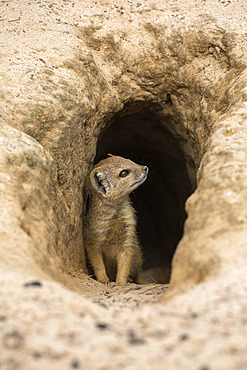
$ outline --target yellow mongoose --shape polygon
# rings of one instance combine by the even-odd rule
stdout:
[[[84,236],[87,255],[98,281],[105,283],[112,281],[116,281],[116,285],[125,286],[129,278],[138,283],[143,282],[140,276],[140,272],[142,263],[142,252],[137,239],[136,230],[136,220],[134,210],[130,202],[129,194],[139,186],[146,180],[148,172],[148,167],[136,164],[130,160],[117,156],[111,156],[101,161],[94,167],[89,176],[89,196],[90,201],[84,228],[85,230]]]

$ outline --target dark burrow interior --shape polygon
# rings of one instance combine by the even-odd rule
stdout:
[[[171,261],[177,245],[182,236],[184,222],[186,218],[185,207],[185,201],[194,189],[187,174],[185,158],[178,142],[168,129],[174,122],[172,117],[161,117],[152,110],[143,108],[132,111],[127,108],[115,115],[102,132],[98,140],[95,162],[107,157],[108,153],[128,158],[139,164],[147,165],[149,169],[148,180],[131,194],[131,199],[137,215],[137,232],[144,256],[144,262],[143,267],[144,275],[150,282],[169,283]]]

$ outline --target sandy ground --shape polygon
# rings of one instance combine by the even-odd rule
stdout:
[[[68,290],[56,283],[28,275],[2,271],[0,288],[1,292],[0,338],[0,365],[2,369],[21,369],[25,370],[44,369],[68,369],[72,368],[89,369],[181,369],[201,370],[212,369],[246,369],[247,365],[246,343],[247,331],[246,319],[247,305],[246,293],[247,289],[246,270],[236,271],[229,277],[216,281],[205,283],[179,296],[165,304],[156,303],[164,296],[165,286],[144,286],[130,285],[125,288],[106,287],[93,282],[89,283],[91,292],[84,297]]]

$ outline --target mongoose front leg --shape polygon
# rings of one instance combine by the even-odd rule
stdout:
[[[110,281],[106,273],[105,265],[103,260],[103,256],[101,251],[94,251],[94,253],[90,255],[90,261],[94,270],[94,272],[98,281],[102,283],[107,283]]]
[[[132,259],[132,254],[130,253],[123,252],[118,255],[117,262],[118,267],[117,271],[116,284],[118,286],[125,286],[127,285],[127,281],[129,276],[131,263]]]

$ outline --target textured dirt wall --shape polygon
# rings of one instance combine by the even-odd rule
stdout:
[[[245,129],[246,115],[246,72],[238,79],[232,91],[234,100],[225,114],[221,116],[214,126],[215,131],[210,138],[207,150],[203,158],[197,175],[198,179],[198,187],[196,191],[187,201],[186,209],[189,216],[185,224],[184,236],[177,249],[173,262],[172,287],[190,283],[198,283],[209,277],[214,277],[220,274],[226,277],[237,265],[240,269],[245,265],[246,253],[246,227],[247,213],[243,206],[246,198],[246,155],[246,133]],[[235,87],[240,88],[237,92]]]

